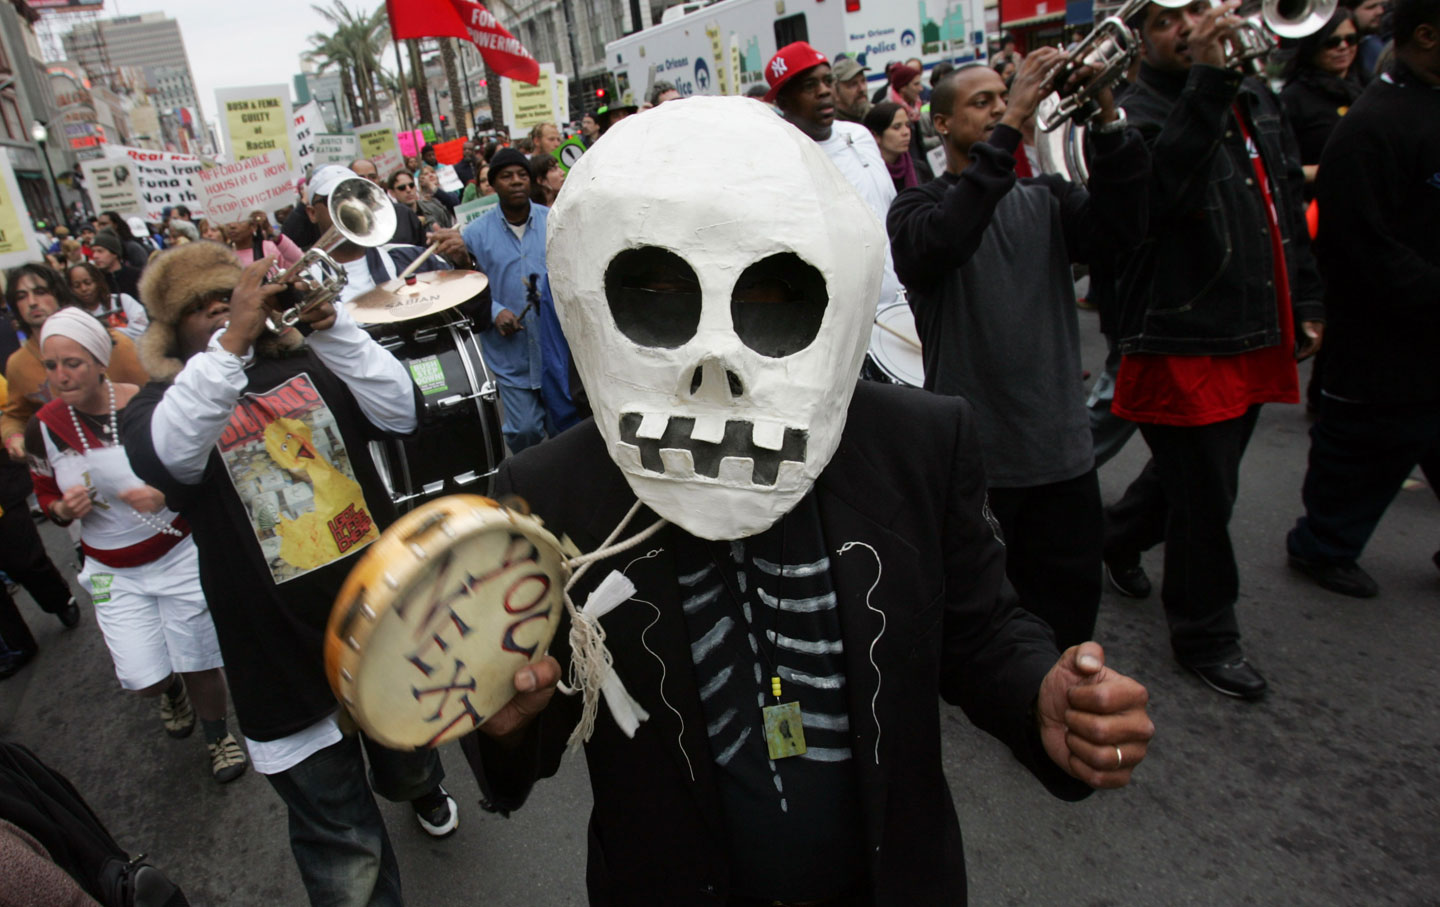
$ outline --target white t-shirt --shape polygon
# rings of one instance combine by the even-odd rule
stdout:
[[[836,120],[832,125],[831,138],[817,143],[871,208],[884,226],[889,207],[896,197],[894,185],[874,138],[868,129],[859,124]],[[885,251],[884,270],[878,304],[882,306],[896,301],[901,285],[894,272],[887,238]]]

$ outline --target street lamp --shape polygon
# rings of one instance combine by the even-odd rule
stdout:
[[[61,223],[65,222],[64,209],[64,204],[46,147],[48,136],[48,130],[46,124],[42,121],[37,120],[33,123],[31,131],[32,139],[38,144],[41,155],[45,162],[55,198],[57,214],[53,219]]]

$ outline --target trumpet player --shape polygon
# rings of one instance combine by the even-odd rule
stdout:
[[[1127,129],[1109,89],[1099,90],[1088,130],[1093,151],[1089,190],[1055,175],[1018,179],[1015,168],[1023,130],[1067,63],[1058,49],[1041,47],[1024,58],[1009,90],[994,69],[981,65],[962,67],[936,84],[930,113],[946,152],[947,170],[933,182],[901,192],[887,218],[897,275],[904,282],[922,341],[926,390],[966,397],[974,406],[989,487],[989,505],[1006,537],[1007,574],[1026,608],[1048,620],[1062,648],[1090,639],[1102,589],[1101,546],[1102,507],[1081,377],[1078,321],[1069,263],[1117,253],[1140,241],[1145,231],[1148,156],[1138,135]],[[1083,66],[1067,78],[1085,85],[1098,74]]]
[[[1261,698],[1268,684],[1242,652],[1237,617],[1238,573],[1227,527],[1237,492],[1239,464],[1263,403],[1298,403],[1297,360],[1315,353],[1324,331],[1321,282],[1311,255],[1303,217],[1303,176],[1295,142],[1277,100],[1264,84],[1225,64],[1242,23],[1233,1],[1213,6],[1204,0],[1178,9],[1150,4],[1129,21],[1141,36],[1140,76],[1121,104],[1151,152],[1149,231],[1143,244],[1121,258],[1114,323],[1122,357],[1111,412],[1138,423],[1153,458],[1107,515],[1105,561],[1112,584],[1124,594],[1142,598],[1151,591],[1139,554],[1165,541],[1163,599],[1175,658],[1219,693],[1244,699]]]

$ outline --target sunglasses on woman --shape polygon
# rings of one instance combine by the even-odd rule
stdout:
[[[1354,33],[1349,35],[1332,35],[1323,42],[1324,49],[1337,49],[1343,45],[1350,46],[1357,46],[1360,37]]]

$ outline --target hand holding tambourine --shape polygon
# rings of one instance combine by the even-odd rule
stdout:
[[[565,549],[538,519],[479,496],[457,495],[431,501],[399,519],[365,552],[338,594],[326,632],[324,664],[333,690],[360,727],[375,741],[399,750],[439,745],[495,721],[487,730],[499,737],[522,727],[547,704],[559,678],[559,664],[545,654],[558,625],[570,570]]]

